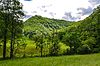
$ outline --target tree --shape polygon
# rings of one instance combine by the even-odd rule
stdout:
[[[59,38],[56,27],[55,26],[55,30],[53,27],[52,41],[51,39],[52,43],[52,45],[49,50],[49,54],[52,56],[57,56],[60,48],[58,44],[59,44]]]
[[[21,30],[20,28],[21,28],[23,24],[21,19],[24,15],[24,13],[22,11],[22,4],[17,0],[13,0],[12,2],[11,0],[11,5],[10,6],[12,11],[11,12],[11,17],[12,15],[11,20],[11,31],[10,29],[11,35],[11,40],[10,53],[10,58],[13,58],[13,52],[14,48],[15,36],[16,38],[18,33],[19,34],[22,32],[17,33],[19,32],[15,32]]]
[[[96,10],[97,12],[97,25],[98,23],[97,28],[97,35],[98,33],[97,37],[98,35],[97,39],[97,43],[100,47],[100,5],[99,5]]]
[[[9,2],[11,1],[7,0],[0,0],[0,12],[3,18],[1,19],[3,20],[2,24],[2,28],[3,32],[2,30],[3,34],[3,59],[7,58],[6,57],[6,48],[7,38],[7,34],[8,30],[7,27],[8,29],[9,19],[9,12],[8,14],[9,10]]]
[[[0,5],[1,9],[0,7],[1,12],[3,15],[3,21],[4,19],[3,23],[4,27],[3,25],[4,29],[4,41],[3,54],[3,58],[7,57],[6,56],[6,47],[7,39],[6,41],[7,37],[7,32],[9,31],[11,39],[10,53],[10,58],[14,57],[13,56],[13,52],[14,44],[15,36],[21,32],[16,32],[21,30],[18,30],[21,28],[23,23],[22,22],[21,18],[24,14],[22,10],[22,4],[17,0],[2,0],[1,2],[0,0]]]
[[[40,37],[39,37],[37,41],[38,41],[37,45],[40,49],[41,58],[43,56],[43,52],[44,44],[44,38],[45,40],[43,32],[41,31]]]

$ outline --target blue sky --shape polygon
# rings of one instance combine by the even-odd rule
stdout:
[[[24,20],[25,20],[31,17],[32,16],[36,15],[40,15],[44,17],[59,19],[62,19],[72,21],[76,21],[81,20],[85,18],[90,15],[95,7],[100,4],[100,0],[20,0],[20,1],[23,5],[23,9],[26,15]]]

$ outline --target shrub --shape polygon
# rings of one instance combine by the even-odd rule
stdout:
[[[83,45],[77,49],[77,53],[82,54],[87,54],[91,53],[91,51],[90,47],[86,44]]]
[[[51,56],[55,56],[59,55],[59,51],[60,47],[58,44],[54,44],[50,47],[49,52],[50,57]]]
[[[71,55],[75,54],[75,52],[74,48],[69,48],[67,49],[65,54],[67,55]]]
[[[59,50],[59,55],[62,55],[66,53],[67,51],[66,50],[71,48],[68,46],[66,46],[66,44],[60,42],[59,45],[60,49]]]
[[[100,48],[93,48],[93,51],[91,52],[96,53],[100,52]]]

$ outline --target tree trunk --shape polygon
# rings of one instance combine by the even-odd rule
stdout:
[[[14,25],[12,20],[12,24],[11,27],[12,25],[11,32],[11,38],[10,51],[10,59],[14,58],[13,57],[13,55],[14,45],[13,47],[14,43],[14,28],[13,24]]]
[[[7,38],[7,28],[8,24],[7,26],[8,19],[6,18],[8,15],[5,16],[4,14],[5,23],[4,21],[5,28],[4,26],[4,38],[3,42],[4,40],[3,51],[3,59],[6,59],[6,50]]]
[[[43,48],[41,46],[41,58],[42,56],[42,52]]]
[[[6,45],[7,39],[6,41],[7,37],[6,38],[7,34],[7,30],[5,28],[4,35],[4,40],[3,51],[3,59],[7,58],[6,57]]]
[[[11,38],[11,42],[10,49],[10,59],[13,58],[13,40],[12,39],[14,38]]]

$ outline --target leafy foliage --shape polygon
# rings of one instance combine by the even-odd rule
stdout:
[[[14,26],[13,26],[15,31],[14,33],[16,34],[15,39],[16,37],[15,46],[15,55],[25,56],[29,54],[29,55],[34,56],[49,56],[47,55],[53,56],[65,54],[80,54],[95,53],[100,52],[100,6],[98,6],[93,12],[90,16],[83,20],[76,22],[72,22],[63,20],[53,19],[48,18],[36,15],[28,19],[28,20],[24,22],[24,25],[22,25],[22,22],[18,21],[18,23],[16,23],[16,20],[12,20],[10,21],[14,21]],[[4,18],[7,14],[4,13],[4,16],[0,15],[0,39],[1,43],[2,43],[3,34],[5,25],[3,23]],[[8,39],[12,33],[10,32],[12,28],[12,22],[9,22],[9,25],[6,26],[6,30],[8,31],[7,36]],[[23,32],[20,36],[20,34],[22,31],[22,26],[24,26],[23,28]],[[9,40],[10,40],[9,38],[7,43],[9,44]],[[21,14],[23,13],[19,12],[17,12]],[[12,16],[14,16],[13,14]],[[17,41],[18,40],[20,41]],[[20,51],[17,51],[18,50]]]

